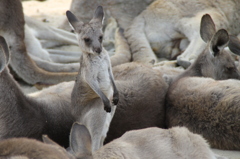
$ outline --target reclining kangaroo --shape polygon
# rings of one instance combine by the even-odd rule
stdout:
[[[49,47],[49,45],[53,45],[53,44],[58,46],[62,45],[67,44],[77,45],[77,41],[75,35],[72,33],[59,29],[53,27],[29,17],[25,16],[24,18],[26,23],[24,28],[25,38],[25,42],[27,50],[28,53],[39,66],[39,67],[44,69],[48,71],[52,71],[48,69],[51,68],[55,70],[56,70],[56,67],[51,67],[52,63],[56,62],[57,63],[68,63],[77,62],[78,64],[79,65],[79,58],[81,53],[79,52],[74,52],[66,51],[51,49],[44,49],[44,47]],[[43,60],[48,61],[51,65],[47,67],[46,66],[46,62],[42,64],[40,64],[39,64],[39,60],[34,59],[34,57]],[[73,71],[77,72],[79,68],[79,66],[78,67],[73,68]],[[63,65],[59,64],[59,70],[61,70],[63,66]],[[70,66],[73,64],[69,64]]]
[[[171,56],[177,49],[179,54],[184,51],[177,59],[178,63],[184,67],[188,67],[204,49],[206,45],[202,40],[199,33],[200,27],[200,21],[203,14],[209,13],[214,20],[217,29],[224,28],[231,34],[237,35],[240,31],[240,4],[238,1],[232,0],[227,1],[223,0],[214,1],[204,0],[191,1],[185,0],[173,1],[175,0],[156,0],[145,10],[135,18],[130,26],[126,30],[125,35],[130,45],[133,57],[133,61],[147,62],[153,59],[157,60],[155,53],[160,57],[164,57],[171,58]],[[182,45],[185,39],[189,40],[189,44],[186,49],[180,49],[180,45]]]
[[[209,147],[205,139],[200,135],[191,133],[189,130],[183,127],[174,127],[168,130],[155,127],[137,130],[134,130],[127,132],[119,138],[105,145],[96,152],[91,151],[91,136],[86,127],[77,123],[74,123],[71,131],[70,140],[70,152],[78,158],[99,159],[113,158],[120,159],[127,158],[132,159],[136,158],[141,159],[154,159],[158,158],[165,159],[186,159],[190,158],[199,159],[226,159],[225,157],[219,156],[213,153]]]
[[[38,101],[36,98],[24,95],[19,86],[13,78],[9,72],[8,65],[10,61],[10,56],[9,52],[8,47],[4,38],[0,36],[0,44],[2,48],[0,52],[0,89],[3,90],[0,94],[0,110],[1,108],[0,117],[0,123],[1,127],[0,132],[0,140],[8,138],[17,137],[26,137],[33,138],[41,140],[41,134],[47,134],[55,141],[64,146],[68,146],[68,135],[70,131],[72,123],[74,122],[74,118],[71,113],[71,109],[69,107],[68,103],[64,101],[64,95],[62,99],[50,100],[51,101],[45,100],[46,101],[39,99]]]
[[[79,19],[84,22],[88,22],[92,17],[92,13],[88,10],[93,10],[98,6],[100,5],[104,7],[106,15],[104,20],[108,22],[108,18],[112,16],[114,18],[115,18],[118,23],[118,27],[125,29],[131,24],[132,20],[148,6],[154,0],[130,0],[132,1],[126,0],[122,0],[120,4],[118,0],[113,0],[109,1],[101,0],[72,0],[70,11]],[[71,29],[68,24],[68,20],[66,19],[60,27],[61,28],[70,31]]]
[[[236,79],[240,79],[240,74],[231,58],[231,55],[224,50],[227,45],[234,54],[240,55],[240,41],[235,37],[229,36],[226,30],[221,29],[216,32],[214,24],[210,16],[205,14],[202,18],[201,27],[201,36],[208,46],[199,56],[193,64],[183,73],[174,79],[169,87],[166,97],[166,121],[167,127],[180,126],[186,126],[191,131],[202,135],[209,143],[211,147],[228,150],[240,150],[240,137],[239,133],[240,129],[239,119],[240,121],[239,96],[239,88],[240,84],[239,80],[228,80],[216,81],[222,79],[228,79],[230,76]],[[202,78],[203,73],[210,78]],[[195,62],[199,60],[203,62],[197,64]],[[194,68],[199,71],[195,72],[191,71]]]
[[[64,148],[57,144],[45,135],[42,136],[43,140],[45,143],[32,139],[24,138],[16,138],[8,139],[1,141],[0,142],[0,158],[3,159],[75,159],[75,157],[67,152]]]
[[[20,77],[26,82],[30,84],[42,83],[49,84],[55,84],[63,81],[67,81],[74,80],[77,74],[76,72],[71,73],[63,72],[58,73],[50,72],[44,70],[38,67],[35,63],[29,56],[27,53],[26,48],[24,41],[24,21],[23,12],[20,0],[2,0],[0,3],[0,10],[1,15],[0,20],[1,20],[0,29],[0,34],[5,37],[10,48],[12,55],[10,62],[10,65],[17,74]],[[51,66],[54,67],[59,67],[57,66]]]

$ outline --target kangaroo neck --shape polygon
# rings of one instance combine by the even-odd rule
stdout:
[[[22,91],[21,90],[19,86],[13,78],[11,74],[9,72],[8,68],[5,68],[0,74],[1,78],[0,79],[0,87],[2,91],[2,93],[0,93],[0,100],[2,100],[10,102],[14,102],[18,100],[20,98],[24,99],[25,98],[26,98]]]

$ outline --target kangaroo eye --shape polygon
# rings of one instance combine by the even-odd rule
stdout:
[[[227,67],[225,68],[229,71],[231,71],[235,68],[231,67]]]
[[[99,41],[102,41],[103,37],[104,36],[100,36],[99,39]]]
[[[91,40],[88,38],[84,38],[85,43],[89,43]]]

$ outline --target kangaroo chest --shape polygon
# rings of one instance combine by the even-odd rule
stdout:
[[[111,73],[109,69],[110,67],[110,63],[107,57],[101,56],[95,56],[97,57],[92,57],[85,62],[85,65],[83,65],[81,73],[82,83],[85,87],[90,88],[89,83],[93,83],[98,86],[101,91],[109,98],[112,96],[113,92],[113,91],[110,78],[110,73]],[[91,93],[94,93],[95,92],[91,89],[93,92]],[[87,90],[89,90],[88,88]]]

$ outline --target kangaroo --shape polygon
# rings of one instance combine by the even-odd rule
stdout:
[[[222,0],[216,1],[200,0],[194,1],[182,0],[176,1],[172,0],[168,1],[162,0],[156,0],[151,4],[134,19],[129,27],[125,30],[125,35],[130,45],[133,57],[133,61],[147,62],[153,59],[157,60],[156,54],[159,57],[164,57],[171,58],[171,55],[181,44],[182,39],[186,39],[190,42],[185,50],[179,50],[178,52],[184,51],[177,59],[178,63],[184,67],[187,68],[206,47],[206,44],[202,40],[199,33],[201,17],[207,13],[211,15],[215,22],[217,30],[223,28],[233,35],[237,35],[240,31],[239,25],[240,11],[240,5],[239,1],[232,0],[228,1]]]
[[[119,99],[120,99],[113,118],[110,124],[109,130],[106,138],[104,143],[107,143],[121,136],[126,132],[130,130],[139,129],[156,126],[163,128],[165,127],[165,110],[164,106],[165,102],[165,97],[168,87],[167,83],[163,79],[161,70],[155,70],[149,65],[138,63],[133,62],[115,66],[113,69],[113,73],[116,85],[118,89],[119,93]]]
[[[59,29],[53,27],[36,20],[27,16],[24,17],[26,23],[24,28],[25,36],[25,42],[27,50],[31,57],[34,58],[38,57],[39,59],[44,60],[51,62],[50,64],[52,64],[52,62],[63,63],[67,63],[78,62],[79,65],[79,62],[80,52],[72,52],[59,50],[49,49],[45,49],[42,47],[56,47],[53,45],[59,45],[57,46],[69,44],[73,45],[77,45],[77,41],[75,35],[72,33]],[[45,69],[46,64],[38,65],[39,60],[33,59],[36,62],[39,67],[44,69],[50,71],[51,65],[46,68]],[[79,68],[79,66],[75,68],[74,72],[77,72]],[[59,70],[61,70],[61,66],[62,67],[66,65],[60,65],[59,63]],[[55,66],[53,70],[57,70]],[[40,43],[40,40],[44,42]],[[74,64],[69,64],[70,66]]]
[[[53,140],[64,146],[68,146],[69,141],[68,137],[74,118],[71,113],[70,104],[66,101],[64,96],[62,97],[63,99],[55,97],[50,101],[45,101],[43,97],[43,99],[36,100],[36,98],[30,96],[26,96],[21,90],[19,86],[13,78],[9,72],[8,65],[10,61],[10,56],[7,44],[4,38],[0,35],[0,44],[2,49],[0,52],[0,86],[1,90],[5,90],[0,95],[0,107],[1,111],[0,116],[0,124],[1,128],[0,133],[0,140],[15,137],[26,137],[33,138],[41,140],[41,134],[46,134],[50,136]]]
[[[26,16],[24,16],[25,22],[28,27],[30,27],[33,32],[34,36],[39,39],[44,40],[49,40],[59,42],[59,45],[62,44],[78,45],[77,40],[74,34],[61,29],[56,28],[52,26],[50,26],[45,23],[43,23],[39,21],[34,19],[34,18]]]
[[[76,79],[77,72],[63,72],[59,73],[49,72],[42,69],[38,67],[35,63],[29,56],[27,53],[26,48],[24,41],[24,20],[22,6],[20,0],[2,0],[0,3],[1,22],[0,27],[0,34],[5,37],[10,48],[12,55],[11,62],[10,60],[10,65],[15,72],[20,77],[29,84],[43,83],[48,84],[55,84],[64,81],[68,81]]]
[[[129,63],[131,60],[131,54],[129,50],[130,49],[128,44],[124,36],[124,30],[122,28],[118,28],[117,30],[116,28],[115,35],[115,50],[116,50],[114,55],[110,57],[111,65],[112,67],[126,63]]]
[[[102,40],[103,36],[102,29],[104,14],[103,9],[100,5],[96,10],[94,16],[90,22],[85,24],[77,19],[74,14],[69,11],[66,12],[67,17],[76,34],[79,44],[79,45],[82,50],[82,55],[80,58],[80,64],[81,66],[72,93],[72,105],[74,108],[73,114],[85,114],[76,119],[77,120],[86,125],[90,131],[93,138],[93,151],[99,149],[103,144],[104,139],[108,130],[109,125],[114,114],[116,107],[111,105],[111,100],[114,105],[117,105],[118,101],[118,93],[117,89],[115,85],[114,78],[112,74],[112,70],[108,53],[102,46]],[[88,119],[93,117],[94,115],[94,119]],[[96,126],[99,128],[96,131]]]
[[[87,128],[83,125],[77,124],[79,123],[74,123],[71,131],[70,138],[70,152],[78,158],[97,159],[112,158],[121,159],[125,158],[152,159],[158,158],[165,159],[171,159],[175,158],[184,159],[188,158],[203,159],[226,159],[225,157],[219,156],[214,154],[209,147],[209,146],[205,139],[200,135],[191,133],[189,130],[183,127],[175,127],[168,130],[154,127],[126,132],[123,136],[105,145],[96,152],[91,152],[91,136]]]
[[[54,72],[77,72],[79,69],[79,62],[77,63],[63,64],[52,62],[55,61],[59,61],[56,59],[63,59],[73,61],[79,61],[80,53],[79,53],[78,57],[76,56],[69,56],[69,57],[64,55],[52,56],[51,55],[48,51],[42,48],[41,44],[37,38],[32,34],[30,29],[26,24],[25,26],[25,31],[24,29],[25,35],[25,36],[24,40],[26,45],[26,49],[28,54],[38,67],[47,71]],[[59,60],[62,61],[64,60]]]
[[[239,72],[231,58],[230,54],[224,50],[224,47],[228,46],[233,53],[240,55],[239,47],[240,41],[236,40],[236,37],[228,36],[227,30],[221,29],[216,32],[214,24],[210,16],[207,14],[202,17],[200,34],[203,40],[207,42],[207,48],[203,51],[192,65],[188,69],[173,80],[169,87],[166,97],[166,123],[167,127],[180,126],[185,126],[192,132],[201,134],[209,142],[212,147],[223,149],[240,150],[239,129],[239,121],[238,90],[239,82],[235,80],[231,80],[215,81],[218,80],[232,78],[239,79]],[[210,78],[201,78],[201,76],[208,77]],[[195,62],[200,61],[199,64]]]
[[[98,6],[100,5],[104,7],[106,12],[105,17],[105,22],[109,20],[107,19],[111,17],[115,18],[118,23],[119,27],[125,29],[131,24],[132,20],[152,2],[155,0],[130,0],[132,1],[125,0],[120,2],[119,0],[113,0],[109,1],[101,0],[72,0],[71,6],[70,7],[70,11],[74,13],[75,14],[77,18],[84,22],[89,22],[92,17],[92,13],[88,11],[93,10]],[[59,28],[69,31],[71,31],[72,28],[69,27],[68,21],[66,18],[61,25],[60,24]]]
[[[8,139],[1,141],[0,142],[0,158],[3,159],[31,159],[35,158],[40,159],[74,159],[75,157],[67,152],[65,149],[57,144],[45,135],[44,134],[43,139],[44,143],[34,139],[22,138],[16,138]]]

